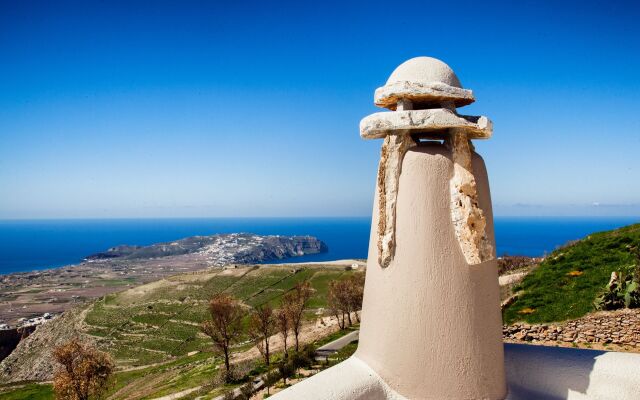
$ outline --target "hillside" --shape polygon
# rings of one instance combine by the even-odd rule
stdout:
[[[316,291],[311,301],[312,312],[327,305],[325,300],[328,282],[351,273],[342,268],[304,267],[287,267],[277,266],[245,267],[179,275],[108,296],[92,305],[85,319],[85,332],[95,337],[100,347],[109,351],[116,359],[120,366],[137,366],[164,361],[169,357],[182,356],[193,351],[210,351],[211,341],[200,333],[198,325],[207,317],[208,300],[213,294],[225,292],[241,300],[248,307],[271,302],[277,308],[281,296],[299,282],[308,278]]]
[[[299,282],[308,279],[315,290],[307,316],[312,328],[316,319],[322,315],[330,280],[346,278],[351,274],[363,272],[345,269],[346,264],[286,264],[251,266],[223,269],[212,269],[176,275],[106,296],[73,315],[82,317],[75,323],[82,335],[96,343],[99,348],[110,353],[115,360],[119,371],[116,375],[116,383],[110,393],[111,398],[142,398],[171,393],[187,388],[208,384],[222,360],[213,354],[210,340],[199,331],[199,325],[207,316],[207,300],[215,293],[229,293],[242,301],[246,307],[267,303],[278,306],[281,296]],[[47,330],[37,331],[18,346],[14,353],[0,364],[0,382],[49,379],[51,375],[50,339],[71,335],[68,321],[62,318],[51,322]],[[253,346],[244,339],[233,351],[240,352],[248,350]],[[25,359],[29,359],[30,363],[21,363]]]
[[[569,244],[553,252],[518,285],[513,290],[519,294],[516,300],[505,308],[503,316],[506,324],[521,320],[532,323],[552,322],[578,318],[594,310],[594,301],[600,292],[607,284],[613,271],[630,271],[637,262],[635,252],[640,244],[640,224],[634,224],[620,229],[592,234],[581,240]]]

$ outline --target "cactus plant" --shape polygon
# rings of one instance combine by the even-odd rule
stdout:
[[[613,310],[621,308],[635,308],[640,307],[640,285],[637,279],[637,273],[631,274],[627,274],[623,272],[613,272],[607,287],[597,298],[595,303],[596,309],[603,310]],[[639,269],[636,265],[635,269]]]

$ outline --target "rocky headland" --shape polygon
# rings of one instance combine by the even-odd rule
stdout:
[[[209,236],[195,236],[171,242],[161,243],[145,246],[122,245],[111,248],[104,252],[97,253],[86,257],[86,261],[90,262],[115,259],[124,260],[143,260],[174,256],[195,255],[199,259],[208,261],[213,265],[220,266],[232,263],[240,263],[244,264],[278,260],[290,257],[319,253],[327,250],[326,246],[322,241],[310,236],[263,236],[252,234],[241,233],[239,234],[221,234]]]

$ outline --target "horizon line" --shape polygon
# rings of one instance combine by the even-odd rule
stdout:
[[[35,221],[53,221],[108,220],[187,220],[210,219],[244,219],[248,220],[253,219],[295,219],[299,220],[306,219],[361,219],[365,218],[370,219],[372,215],[354,215],[350,216],[188,216],[184,217],[178,216],[136,216],[114,217],[36,217],[0,218],[0,222]],[[640,218],[640,215],[541,215],[520,215],[506,214],[502,215],[498,214],[493,216],[493,218],[572,218],[592,218],[596,219],[613,218]]]

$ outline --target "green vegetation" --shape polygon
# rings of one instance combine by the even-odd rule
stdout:
[[[37,384],[33,383],[21,386],[17,388],[11,387],[0,388],[0,397],[4,400],[46,400],[53,399],[53,390],[51,384]]]
[[[113,286],[117,287],[118,286],[130,286],[135,284],[137,279],[133,278],[126,278],[124,279],[102,279],[97,282],[97,283],[102,285],[103,286]]]
[[[189,388],[204,385],[211,381],[219,364],[219,358],[206,354],[201,353],[193,356],[182,357],[174,361],[164,364],[141,369],[116,373],[113,384],[106,396],[113,399],[157,397],[167,394],[178,392]]]
[[[636,252],[640,243],[640,223],[611,231],[595,233],[582,240],[570,244],[553,252],[517,286],[514,288],[514,292],[519,292],[518,299],[505,309],[503,317],[506,323],[522,320],[531,323],[559,321],[578,318],[594,310],[594,302],[610,280],[612,272],[616,271],[625,274],[632,274],[637,262]]]

